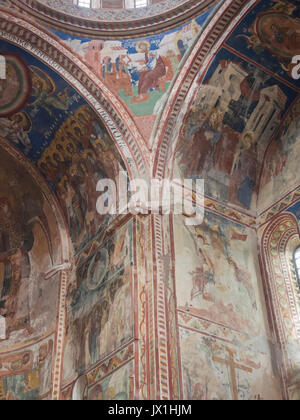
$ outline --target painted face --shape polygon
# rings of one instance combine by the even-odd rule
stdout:
[[[80,129],[77,127],[75,127],[74,131],[77,137],[78,135],[79,138],[82,137],[82,133]]]
[[[215,125],[217,121],[217,115],[216,113],[212,113],[209,120],[211,125],[211,126],[215,126]]]
[[[23,364],[24,366],[27,365],[30,360],[30,357],[29,353],[26,353],[23,357]]]
[[[66,148],[69,153],[73,155],[75,153],[74,146],[70,143],[69,143]]]
[[[36,78],[33,82],[33,87],[37,89],[38,90],[42,90],[42,83],[37,79]]]
[[[61,160],[58,154],[55,153],[53,156],[54,160],[58,163],[62,161]]]
[[[46,358],[48,353],[47,344],[45,344],[41,346],[39,350],[39,361],[44,361]]]
[[[19,126],[21,122],[22,124],[22,119],[20,115],[14,115],[12,118],[12,120],[19,124]]]
[[[58,145],[57,143],[56,148],[58,151],[63,151],[63,147],[59,144]]]

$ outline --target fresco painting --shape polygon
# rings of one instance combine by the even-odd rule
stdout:
[[[53,338],[43,341],[22,352],[15,353],[14,355],[5,355],[0,353],[0,400],[29,400],[48,399],[51,385],[51,370],[53,351]]]
[[[206,211],[204,223],[199,226],[191,228],[177,222],[175,226],[177,296],[179,309],[187,310],[190,314],[210,320],[225,326],[240,330],[248,334],[259,335],[263,327],[262,320],[264,319],[260,299],[259,274],[257,270],[256,261],[251,250],[255,248],[255,235],[252,230],[213,214]],[[184,272],[185,282],[181,281]]]
[[[259,238],[254,227],[257,211],[265,209],[298,185],[300,110],[298,97],[300,86],[291,76],[291,58],[299,52],[299,8],[296,0],[266,0],[257,3],[216,53],[195,95],[181,130],[173,163],[175,177],[204,178],[210,206],[201,225],[188,227],[182,217],[168,217],[168,224],[149,215],[137,216],[111,224],[112,218],[96,214],[96,184],[102,178],[115,179],[125,165],[108,130],[89,105],[62,77],[22,49],[1,40],[0,54],[7,59],[7,80],[0,80],[0,142],[8,142],[24,154],[19,163],[36,166],[51,188],[48,193],[4,149],[0,151],[0,311],[1,322],[0,357],[0,400],[50,399],[58,382],[71,400],[73,385],[80,384],[80,378],[89,380],[84,400],[123,400],[157,395],[156,367],[161,378],[169,375],[169,382],[159,396],[179,393],[182,379],[184,399],[194,400],[248,400],[281,399],[279,361],[274,359],[279,347],[274,334],[269,328],[258,250]],[[209,11],[175,29],[139,38],[109,41],[81,38],[53,31],[85,62],[128,109],[141,133],[146,141],[167,98],[172,84],[193,43],[213,10]],[[300,394],[298,382],[299,345],[288,348],[292,362],[289,395],[296,400]],[[71,243],[71,264],[63,260],[58,223],[64,226],[65,242]],[[66,225],[53,212],[53,202],[47,202],[51,191],[58,200]],[[300,220],[300,211],[298,202],[287,210]],[[152,157],[145,146],[142,152],[146,161]],[[164,347],[168,365],[162,366]],[[133,387],[139,378],[141,387],[134,392]],[[66,325],[56,326],[63,322],[66,309]],[[290,228],[291,223],[277,229]],[[63,340],[56,334],[60,330]]]
[[[191,400],[281,400],[281,395],[279,383],[272,369],[268,345],[262,346],[257,343],[250,345],[245,336],[237,343],[227,344],[234,332],[227,330],[227,340],[222,340],[215,337],[194,332],[181,328],[180,335],[182,350],[182,363],[184,383],[184,399]],[[219,325],[219,329],[224,329]]]
[[[256,246],[256,236],[253,230],[207,211],[204,222],[201,226],[191,228],[184,225],[183,220],[181,226],[178,219],[174,225],[175,260],[176,274],[176,294],[177,298],[184,395],[184,400],[242,400],[281,399],[280,386],[276,372],[272,363],[272,347],[265,309],[262,299],[263,294],[257,260],[254,253]]]
[[[132,399],[132,386],[130,377],[132,373],[133,367],[133,363],[127,363],[126,365],[120,368],[115,372],[102,381],[91,387],[88,391],[87,399],[91,401],[100,400],[128,400]]]
[[[50,284],[45,279],[45,273],[51,269],[54,257],[51,251],[54,244],[50,242],[50,231],[44,199],[38,186],[24,169],[16,166],[14,160],[5,152],[1,149],[0,160],[0,177],[1,181],[0,192],[0,315],[5,317],[6,323],[6,338],[11,344],[19,342],[25,334],[28,338],[48,332],[45,328],[45,318],[47,318],[48,329],[55,328],[56,324],[55,313],[58,288],[58,279],[54,277]],[[10,173],[10,183],[5,182],[7,172]],[[41,252],[45,252],[41,259]]]
[[[134,116],[139,117],[156,114],[167,91],[185,54],[213,10],[213,8],[188,23],[173,30],[144,38],[129,40],[111,41],[81,39],[56,31],[56,33],[68,46],[81,55],[85,62],[91,66],[107,87],[122,99]]]
[[[298,0],[267,0],[262,1],[249,12],[246,19],[235,29],[233,33],[226,42],[230,47],[248,57],[280,77],[293,84],[299,88],[299,84],[292,77],[292,59],[295,55],[299,55],[300,47],[300,14]]]
[[[2,136],[6,138],[22,151],[28,158],[37,163],[46,147],[50,144],[57,130],[69,116],[73,114],[78,108],[86,103],[74,89],[70,87],[66,81],[43,63],[20,48],[1,40],[0,55],[6,57],[8,61],[8,79],[1,82],[0,124]],[[5,98],[9,98],[7,105]]]
[[[250,63],[223,48],[217,55],[207,73],[203,85],[200,86],[181,132],[177,150],[175,171],[177,175],[186,178],[196,177],[205,179],[205,193],[211,197],[232,204],[238,208],[249,210],[255,209],[259,184],[260,169],[265,150],[272,135],[276,132],[280,120],[285,114],[297,94],[293,90]]]
[[[56,191],[65,212],[72,240],[77,251],[83,247],[108,224],[112,216],[99,215],[96,210],[96,203],[99,195],[96,190],[97,183],[101,179],[116,179],[120,170],[126,170],[119,154],[113,142],[104,127],[90,107],[83,104],[73,115],[69,116],[59,128],[56,135],[51,144],[44,152],[38,163],[38,165],[50,184]]]
[[[73,285],[69,288],[68,297],[70,308],[68,315],[67,339],[64,369],[66,378],[70,378],[76,372],[80,374],[84,372],[93,365],[128,342],[133,338],[133,313],[132,290],[132,222],[122,228],[104,244],[94,250],[93,255],[85,262],[78,267],[76,278]]]
[[[14,80],[8,85],[2,83],[3,93],[3,104],[0,103],[0,123],[1,135],[22,151],[25,155],[36,163],[52,189],[56,194],[63,207],[75,250],[79,251],[109,223],[110,217],[100,216],[96,211],[96,201],[98,197],[96,190],[97,182],[103,178],[115,179],[120,170],[126,170],[114,143],[103,124],[90,107],[63,79],[45,66],[23,51],[15,47],[5,47],[6,43],[1,43],[0,54],[8,57],[8,75]],[[5,97],[14,98],[13,103],[5,105]],[[9,53],[5,49],[14,51]]]
[[[4,318],[3,333],[0,340],[0,400],[28,400],[46,398],[49,394],[51,386],[51,370],[59,285],[59,275],[53,275],[50,281],[46,279],[46,275],[56,262],[60,251],[60,246],[57,242],[57,229],[49,224],[51,210],[48,206],[38,185],[24,168],[17,165],[15,160],[1,148],[0,155],[0,315]],[[6,182],[8,172],[10,181]],[[43,338],[51,335],[51,339]],[[23,350],[17,350],[21,346]]]
[[[5,58],[6,66],[6,71],[5,78],[0,80],[0,91],[1,95],[0,104],[0,117],[2,118],[11,115],[15,115],[19,111],[20,111],[25,104],[31,92],[31,81],[28,68],[21,58],[12,54],[6,53],[1,56]]]
[[[289,113],[285,122],[282,128],[277,134],[271,143],[266,153],[260,185],[260,191],[258,203],[259,210],[264,210],[277,201],[277,196],[282,197],[297,187],[300,181],[299,174],[299,161],[298,156],[300,144],[300,102],[298,101],[293,107]]]

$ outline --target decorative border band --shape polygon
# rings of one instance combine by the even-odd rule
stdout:
[[[220,0],[169,0],[148,8],[129,10],[116,10],[112,11],[98,10],[84,10],[75,6],[68,6],[68,14],[62,6],[61,2],[56,1],[51,8],[49,1],[27,0],[11,0],[11,3],[19,10],[33,16],[41,22],[54,27],[65,32],[71,32],[85,37],[106,39],[109,38],[131,38],[160,31],[167,27],[169,29],[176,26],[189,19],[202,13]]]

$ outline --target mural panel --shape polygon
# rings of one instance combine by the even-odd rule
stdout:
[[[181,328],[180,335],[182,350],[182,358],[184,385],[184,398],[188,400],[281,400],[281,392],[278,379],[272,369],[270,352],[268,348],[268,343],[259,342],[253,343],[247,341],[246,337],[239,337],[238,343],[229,343],[234,334],[228,329],[226,340],[221,340],[216,337],[202,334]],[[219,325],[218,330],[226,330]],[[217,334],[223,335],[218,331]]]
[[[295,91],[277,80],[257,67],[242,59],[237,55],[225,49],[221,49],[210,67],[190,109],[180,136],[176,159],[177,167],[175,171],[179,176],[186,178],[196,177],[205,179],[205,193],[209,196],[247,210],[255,210],[260,170],[265,150],[271,137],[278,127],[281,119],[297,95]]]
[[[296,0],[265,0],[259,2],[236,29],[225,43],[230,46],[282,78],[298,87],[299,89],[299,83],[292,78],[291,72],[292,68],[291,63],[294,56],[299,54],[300,48],[300,13],[299,2]]]
[[[175,260],[176,274],[176,293],[177,299],[184,395],[184,399],[221,400],[282,399],[276,366],[272,361],[272,348],[264,304],[262,288],[256,255],[256,235],[253,230],[206,211],[204,223],[196,227],[187,227],[178,220],[174,225]]]
[[[31,347],[28,350],[11,355],[4,355],[0,354],[0,400],[29,400],[48,399],[51,385],[51,373],[53,350],[53,337]]]
[[[90,388],[88,391],[87,399],[92,401],[99,400],[132,400],[132,386],[130,377],[131,377],[133,370],[133,362],[127,364],[119,369],[102,381]]]
[[[133,338],[133,321],[132,282],[132,267],[133,263],[132,248],[132,222],[122,228],[102,246],[94,245],[89,259],[78,267],[75,283],[69,291],[68,298],[69,306],[67,326],[67,332],[64,368],[66,380],[72,378],[76,373],[81,374],[93,365],[128,342]]]
[[[259,210],[264,210],[282,198],[288,193],[296,188],[300,184],[299,165],[300,141],[300,102],[298,102],[289,113],[283,127],[273,140],[268,149],[265,157],[260,189],[258,204]]]
[[[59,243],[52,243],[50,236],[50,229],[55,232],[55,225],[51,228],[48,223],[47,214],[49,210],[45,204],[45,200],[38,186],[24,169],[18,166],[15,161],[2,149],[0,155],[0,291],[0,315],[5,317],[5,345],[10,345],[20,342],[24,342],[24,333],[27,339],[39,337],[54,330],[56,326],[56,309],[59,277],[55,276],[48,281],[45,276],[54,264],[52,251],[53,247],[59,248]]]
[[[232,222],[222,217],[207,212],[203,225],[190,228],[179,222],[174,224],[175,236],[177,292],[178,306],[180,310],[187,311],[192,315],[210,320],[222,325],[253,335],[258,335],[265,332],[262,320],[264,319],[256,257],[254,253],[256,240],[255,234],[252,230]]]
[[[103,124],[90,107],[68,83],[42,63],[17,47],[1,41],[0,54],[7,57],[8,69],[8,80],[1,81],[0,122],[1,135],[17,147],[30,159],[37,165],[45,177],[61,203],[69,226],[72,240],[77,252],[110,223],[110,218],[99,215],[96,211],[96,186],[98,181],[103,178],[115,179],[120,170],[126,170],[119,154],[111,138]]]

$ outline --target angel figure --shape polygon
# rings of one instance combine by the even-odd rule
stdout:
[[[25,153],[31,149],[31,141],[28,135],[32,128],[32,123],[28,115],[24,112],[20,112],[13,115],[9,118],[0,118],[0,123],[1,135],[8,140],[16,145],[22,144],[25,148]]]
[[[43,71],[35,66],[31,66],[32,81],[32,85],[33,91],[32,95],[36,98],[34,102],[28,105],[36,108],[40,107],[45,109],[49,114],[51,116],[53,116],[53,109],[59,109],[57,110],[68,111],[70,103],[69,93],[69,89],[67,88],[62,92],[56,93],[56,87],[55,83],[51,77]]]

